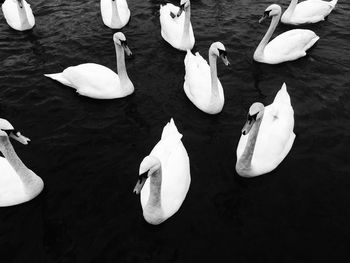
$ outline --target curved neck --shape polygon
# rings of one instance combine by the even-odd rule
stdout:
[[[162,170],[160,165],[159,168],[153,172],[150,176],[150,193],[147,205],[153,208],[161,208],[161,192],[162,174]]]
[[[217,96],[219,95],[218,88],[217,68],[217,56],[209,50],[209,61],[211,76],[211,84],[212,96]]]
[[[119,15],[117,1],[119,0],[113,0],[115,1],[110,0],[112,1],[112,14],[111,21],[112,19],[111,23],[112,25],[115,24],[121,24],[120,16]]]
[[[3,154],[6,159],[15,171],[20,178],[22,182],[26,185],[30,184],[32,180],[32,172],[28,169],[17,155],[8,137],[4,138],[1,138],[0,146],[0,150]]]
[[[298,0],[291,0],[290,4],[284,13],[284,16],[289,18],[290,17],[291,17],[294,12],[296,7],[298,3]]]
[[[276,16],[273,16],[269,27],[265,35],[258,46],[256,50],[256,53],[262,54],[265,48],[271,37],[277,26],[278,25],[281,14],[280,13]]]
[[[115,45],[116,55],[117,65],[117,69],[119,78],[121,83],[129,79],[128,75],[127,74],[125,63],[125,57],[124,50],[120,45],[116,44]]]
[[[251,167],[251,163],[255,147],[257,138],[259,132],[260,124],[261,126],[262,117],[261,117],[254,123],[249,133],[249,136],[247,141],[246,146],[242,155],[241,156],[239,161],[241,166],[241,169],[250,169]]]
[[[17,3],[17,7],[19,15],[20,21],[22,26],[27,27],[25,26],[29,26],[29,22],[26,10],[24,1],[22,2],[22,6],[21,8],[18,2]]]
[[[185,45],[190,44],[190,20],[191,12],[191,8],[190,6],[186,9],[185,13],[185,17],[183,30],[182,41],[184,44]],[[184,43],[184,42],[188,42],[189,43]]]

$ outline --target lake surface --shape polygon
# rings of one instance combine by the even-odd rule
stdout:
[[[23,162],[45,180],[45,189],[39,197],[25,204],[0,210],[0,261],[4,263],[17,262],[58,262],[62,263],[135,262],[344,262],[344,255],[349,259],[350,225],[350,39],[349,22],[350,2],[341,0],[327,21],[306,27],[316,32],[321,38],[308,56],[297,61],[273,66],[254,63],[252,59],[253,52],[266,31],[269,21],[259,24],[258,20],[271,1],[235,0],[212,0],[192,1],[192,23],[196,39],[195,51],[199,51],[206,60],[211,42],[221,41],[226,47],[232,67],[227,68],[218,60],[218,73],[225,92],[225,105],[221,114],[212,117],[201,112],[187,99],[183,90],[185,53],[175,50],[160,37],[159,6],[163,1],[130,0],[131,22],[122,30],[135,57],[126,60],[128,73],[135,86],[135,93],[127,98],[107,101],[99,101],[79,96],[71,89],[44,77],[44,73],[59,72],[69,66],[87,62],[95,62],[116,70],[115,53],[112,38],[114,31],[103,25],[98,0],[30,1],[36,17],[36,27],[30,32],[18,32],[9,28],[4,18],[0,14],[0,116],[9,120],[15,127],[33,140],[29,147],[13,143]],[[179,212],[160,226],[151,226],[144,221],[139,198],[132,191],[137,180],[139,164],[159,140],[163,127],[173,116],[190,158],[192,182],[187,196]],[[256,101],[269,105],[284,81],[287,85],[295,114],[295,130],[297,137],[290,153],[277,169],[269,174],[252,179],[243,179],[235,173],[236,148],[249,106]],[[275,35],[290,29],[287,25],[278,25]],[[284,10],[290,4],[288,0],[279,2]]]

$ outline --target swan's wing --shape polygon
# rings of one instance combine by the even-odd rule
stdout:
[[[300,21],[305,20],[305,22],[313,22],[313,20],[323,20],[324,17],[328,15],[332,11],[333,7],[330,3],[324,1],[314,0],[307,0],[309,1],[305,1],[298,3],[293,13],[292,19],[295,20],[293,19]]]
[[[18,28],[21,26],[19,12],[17,11],[17,7],[15,2],[11,0],[6,0],[2,5],[2,10],[5,18],[7,22],[10,26],[14,28]]]
[[[185,60],[185,83],[184,85],[192,98],[191,99],[200,102],[207,102],[210,100],[211,90],[211,83],[210,68],[208,64],[198,52],[194,55],[188,50]]]
[[[268,43],[264,50],[264,56],[271,58],[283,58],[286,60],[292,60],[305,55],[305,51],[311,47],[318,39],[318,36],[314,32],[310,30],[298,29],[294,29],[285,32],[281,34]]]
[[[102,95],[103,94],[114,94],[120,90],[120,81],[118,75],[107,67],[98,64],[90,63],[85,63],[87,64],[82,64],[65,69],[62,74],[77,90],[81,94],[85,96],[89,96],[93,97]]]
[[[23,6],[25,7],[28,20],[29,24],[32,26],[34,26],[35,22],[35,18],[33,14],[32,10],[30,6],[30,4],[29,4],[24,0],[23,1]]]
[[[129,21],[130,17],[130,9],[128,7],[127,1],[125,0],[117,0],[118,10],[119,15],[122,22],[123,23],[127,23]]]
[[[172,18],[170,14],[172,13],[176,15],[180,8],[172,4],[167,4],[163,6],[160,6],[160,15],[161,33],[164,39],[170,43],[173,44],[180,43],[181,41],[182,34],[184,23],[185,17],[185,13],[183,12],[180,17],[178,17]]]

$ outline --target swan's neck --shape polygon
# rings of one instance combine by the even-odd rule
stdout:
[[[217,69],[217,56],[211,52],[209,50],[209,61],[211,76],[211,84],[212,98],[215,97],[217,97],[219,94],[218,86]]]
[[[191,12],[191,8],[190,6],[186,9],[185,14],[185,16],[183,32],[182,39],[182,43],[187,46],[188,45],[190,45],[190,20]]]
[[[263,55],[264,50],[266,46],[271,38],[279,22],[279,21],[281,14],[276,15],[278,16],[273,16],[272,20],[271,21],[270,25],[265,35],[258,46],[255,52],[256,54]]]
[[[26,27],[30,26],[27,14],[25,4],[23,0],[22,5],[22,9],[20,6],[18,2],[17,3],[17,7],[19,15],[21,25],[23,26],[21,27]]]
[[[249,136],[243,153],[240,158],[239,162],[241,166],[240,169],[244,170],[248,170],[251,169],[251,162],[252,160],[255,147],[258,134],[262,119],[262,117],[261,117],[254,123],[249,133]]]
[[[290,4],[284,13],[284,15],[286,18],[290,18],[293,14],[298,3],[298,0],[291,0]]]
[[[159,169],[158,168],[155,172],[154,171],[150,177],[150,193],[148,201],[147,206],[152,209],[161,209],[161,191],[162,175],[162,171],[160,166]]]
[[[117,64],[117,68],[118,74],[121,84],[124,83],[126,82],[124,81],[129,81],[129,78],[127,74],[125,63],[125,54],[124,50],[120,45],[116,44],[115,45],[116,54]]]
[[[21,160],[17,155],[8,137],[3,137],[5,138],[0,138],[0,150],[6,159],[15,171],[20,178],[24,185],[27,185],[31,183],[33,178],[33,172],[27,168]]]
[[[119,0],[113,0],[115,1],[110,0],[112,1],[112,16],[111,20],[112,18],[111,24],[114,25],[112,24],[117,24],[117,25],[121,24],[120,16],[119,15],[117,1]]]

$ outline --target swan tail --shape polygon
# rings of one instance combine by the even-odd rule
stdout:
[[[288,93],[286,84],[284,82],[281,88],[277,93],[273,102],[273,104],[278,104],[291,105],[291,102],[290,97]]]
[[[320,38],[319,36],[314,33],[314,34],[313,38],[309,41],[310,42],[306,44],[308,45],[306,45],[304,50],[306,51],[312,47]]]
[[[72,87],[74,86],[65,78],[64,78],[62,73],[56,73],[54,74],[44,74],[44,76],[45,76],[52,79],[57,81],[67,86]]]
[[[170,122],[167,123],[163,130],[162,134],[161,139],[165,139],[170,137],[174,137],[179,140],[181,140],[182,136],[181,132],[180,134],[174,122],[173,118],[171,118]]]

